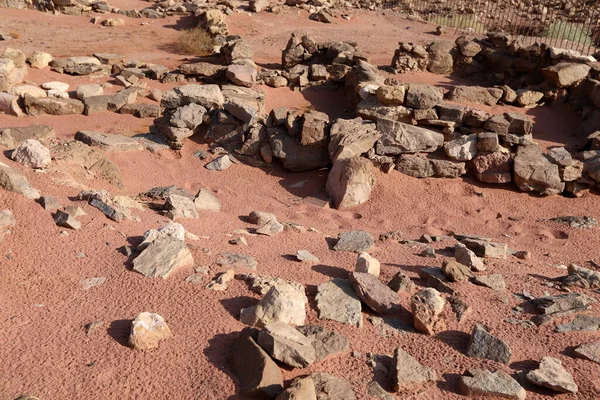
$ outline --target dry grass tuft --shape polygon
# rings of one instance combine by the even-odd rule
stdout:
[[[213,47],[214,43],[212,38],[208,32],[201,28],[197,27],[198,28],[193,28],[186,31],[180,36],[177,42],[177,48],[181,53],[197,56],[209,56],[213,54]]]
[[[9,32],[8,34],[15,39],[19,39],[21,35],[20,34],[19,32],[11,31],[13,32]]]

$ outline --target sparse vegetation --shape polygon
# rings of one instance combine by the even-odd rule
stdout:
[[[449,28],[469,30],[476,33],[482,33],[486,31],[486,27],[482,22],[478,20],[476,16],[470,15],[449,15],[445,16],[438,15],[427,18],[428,22],[439,25]]]
[[[201,28],[197,27],[188,30],[182,33],[177,42],[177,48],[181,53],[197,56],[210,56],[213,52],[213,47],[214,43],[212,38],[208,32]]]
[[[585,46],[593,45],[590,30],[580,24],[571,23],[563,21],[558,21],[550,24],[544,32],[544,36],[550,38],[554,38],[584,45]]]
[[[9,32],[9,36],[13,37],[15,39],[19,39],[20,37],[21,36],[19,32],[11,31],[13,32]]]

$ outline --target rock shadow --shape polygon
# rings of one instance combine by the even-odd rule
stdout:
[[[107,329],[108,335],[121,345],[129,348],[128,342],[129,336],[131,330],[131,326],[132,320],[118,320],[112,321]]]
[[[448,330],[440,333],[435,337],[445,344],[457,351],[463,354],[466,354],[471,337],[471,335],[461,331],[452,330]]]
[[[256,298],[248,296],[238,296],[232,298],[220,300],[220,302],[223,307],[230,315],[239,320],[240,314],[241,309],[254,306],[259,302]]]
[[[311,267],[311,269],[317,272],[332,278],[342,278],[347,279],[349,272],[345,269],[338,267],[321,264],[318,264]]]
[[[443,380],[437,380],[436,385],[440,390],[449,392],[454,393],[460,394],[458,390],[457,391],[458,382],[461,376],[458,374],[446,373],[442,375]]]

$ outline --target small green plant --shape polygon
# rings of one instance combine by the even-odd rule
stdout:
[[[591,31],[579,24],[571,23],[563,21],[556,21],[549,25],[544,32],[544,36],[550,38],[555,38],[561,40],[565,40],[574,43],[578,43],[587,46],[592,45]]]
[[[439,25],[449,28],[461,29],[465,30],[469,29],[476,33],[482,33],[486,31],[485,25],[476,18],[478,17],[471,15],[447,15],[445,16],[439,15],[428,17],[428,22]]]
[[[208,56],[213,54],[213,48],[214,44],[213,39],[210,34],[200,27],[196,27],[188,30],[182,33],[177,42],[177,48],[181,53],[197,56]]]

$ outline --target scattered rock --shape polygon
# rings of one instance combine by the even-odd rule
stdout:
[[[317,294],[315,298],[318,312],[319,319],[329,319],[358,327],[362,327],[361,301],[354,291],[352,285],[347,279],[336,278],[331,281],[320,284],[317,289]]]
[[[505,372],[501,371],[492,372],[484,369],[470,369],[459,379],[458,386],[461,393],[468,396],[482,396],[491,397],[495,396],[507,399],[522,400],[526,399],[526,391],[518,382]]]
[[[16,170],[12,169],[0,161],[0,186],[6,190],[20,194],[29,199],[37,200],[41,197],[39,191],[32,187],[29,183],[26,177],[17,172]]]
[[[373,173],[373,163],[369,160],[358,155],[351,158],[338,158],[334,163],[333,167],[329,173],[326,186],[327,192],[332,199],[333,205],[336,209],[350,207],[364,203],[369,200],[372,191],[375,185],[375,177]]]
[[[200,210],[217,211],[221,211],[221,203],[217,198],[211,191],[204,189],[200,189],[196,195],[194,199],[194,203],[196,207],[196,209]]]
[[[446,275],[451,282],[457,282],[464,281],[474,276],[471,272],[471,268],[467,266],[453,260],[447,259],[443,261],[442,272]]]
[[[319,263],[320,259],[311,253],[307,250],[306,250],[300,249],[302,250],[298,250],[296,254],[296,258],[300,261],[305,261],[313,263]]]
[[[591,331],[596,331],[600,330],[600,318],[587,315],[577,315],[571,322],[564,324],[556,326],[556,332],[568,332]]]
[[[474,358],[487,359],[502,363],[508,365],[512,354],[510,349],[507,344],[492,335],[481,325],[477,324],[473,329],[467,352],[467,355]]]
[[[41,169],[50,165],[51,161],[50,151],[38,141],[34,139],[27,139],[15,148],[10,157],[15,161],[25,166],[36,169]]]
[[[422,365],[413,357],[400,347],[396,347],[394,354],[394,391],[404,393],[415,393],[425,388],[433,386],[437,378],[436,372],[431,368]]]
[[[573,379],[572,375],[563,367],[561,361],[552,357],[543,357],[540,362],[538,369],[528,372],[526,376],[527,380],[535,385],[545,387],[560,393],[577,393],[578,387]]]
[[[376,313],[383,314],[396,312],[400,310],[399,300],[397,294],[387,286],[380,282],[377,276],[368,273],[354,272],[350,276],[350,281],[352,284],[355,291],[364,303]]]
[[[262,226],[256,230],[256,233],[272,237],[282,232],[283,232],[284,228],[282,224],[280,223],[275,219],[271,219]]]
[[[154,278],[159,277],[166,278],[175,271],[183,267],[194,265],[194,260],[192,254],[183,241],[176,237],[169,235],[158,237],[145,247],[141,254],[133,260],[133,269],[147,277]]]
[[[227,284],[234,279],[235,273],[234,269],[231,269],[224,272],[220,273],[210,282],[206,285],[206,289],[217,291],[223,291],[227,289]]]
[[[243,254],[228,252],[226,252],[219,255],[216,260],[216,264],[220,266],[233,268],[235,269],[244,268],[253,270],[257,270],[257,261],[253,257]]]
[[[356,263],[355,268],[355,272],[368,273],[378,277],[380,274],[380,262],[376,259],[365,252],[359,253]]]
[[[54,220],[57,226],[59,226],[77,230],[81,228],[81,222],[79,221],[73,216],[66,212],[59,210],[58,209],[54,215]]]
[[[398,293],[405,292],[405,293],[412,294],[417,288],[417,287],[412,280],[401,272],[397,272],[396,274],[388,284],[389,288]]]
[[[444,320],[444,307],[446,302],[437,290],[432,288],[426,288],[411,297],[411,310],[413,314],[414,321],[414,325],[416,329],[429,335],[433,335],[442,331],[446,328]]]
[[[356,400],[356,396],[349,381],[343,378],[336,377],[326,373],[318,372],[309,375],[313,380],[315,384],[315,389],[318,400]]]
[[[304,293],[285,283],[273,285],[256,306],[242,309],[240,319],[244,323],[248,325],[261,327],[274,322],[283,322],[294,325],[304,325],[306,317],[306,312],[305,307],[307,303],[307,299]]]
[[[581,358],[595,362],[600,364],[600,342],[591,342],[589,343],[581,344],[574,349],[573,352],[575,356]]]
[[[288,324],[281,322],[273,322],[265,325],[263,329],[258,336],[258,344],[274,359],[295,368],[304,368],[309,366],[316,361],[316,354],[310,339]]]
[[[455,248],[455,253],[454,255],[457,262],[470,267],[474,271],[481,272],[486,270],[486,267],[482,260],[478,258],[476,254],[461,243],[458,243]]]
[[[473,279],[473,283],[479,285],[484,286],[497,291],[502,291],[506,288],[504,280],[502,275],[498,274],[493,274],[489,275],[478,276]]]
[[[133,151],[138,151],[143,150],[143,146],[135,139],[120,135],[103,133],[90,131],[78,131],[75,135],[75,139],[93,147],[97,147],[110,152]]]
[[[332,330],[316,325],[305,325],[297,328],[299,332],[306,336],[311,342],[315,350],[316,357],[316,361],[322,361],[331,356],[336,355],[341,353],[345,353],[349,351],[349,342],[345,337]]]
[[[374,244],[374,240],[371,234],[365,231],[349,231],[347,232],[343,232],[339,234],[337,244],[332,248],[336,251],[350,251],[358,253],[365,252]]]
[[[269,399],[275,398],[283,389],[283,377],[281,371],[277,365],[261,347],[255,342],[258,338],[258,332],[254,329],[246,328],[241,333],[231,349],[232,369],[239,382],[240,394],[247,396]]]
[[[222,155],[205,165],[205,168],[212,171],[222,171],[226,170],[232,166],[233,164],[229,156],[227,155]]]
[[[135,349],[142,350],[146,350],[158,347],[160,341],[173,337],[172,334],[163,317],[155,313],[146,312],[142,312],[132,321],[131,330],[129,338],[129,345]]]

